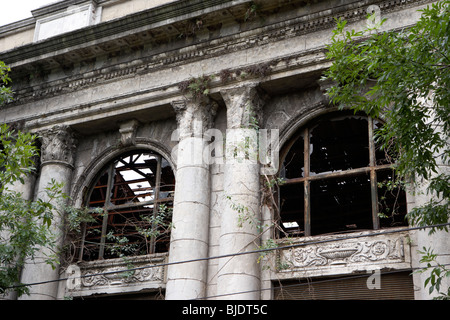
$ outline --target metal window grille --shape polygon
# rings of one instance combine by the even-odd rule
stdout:
[[[173,197],[175,185],[175,178],[169,162],[157,153],[146,151],[138,151],[121,156],[114,160],[103,169],[92,187],[88,196],[87,205],[91,210],[93,221],[83,224],[82,241],[78,259],[86,261],[132,255],[147,254],[168,251],[170,235],[171,210],[173,206]]]
[[[279,175],[285,179],[285,184],[281,185],[279,194],[281,227],[283,231],[279,236],[305,236],[356,231],[406,225],[405,217],[406,211],[406,193],[399,188],[389,189],[378,183],[395,180],[389,155],[374,142],[374,130],[381,126],[380,122],[366,116],[345,114],[327,116],[304,128],[288,143],[282,156],[283,166]]]

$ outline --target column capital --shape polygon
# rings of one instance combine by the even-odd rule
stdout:
[[[205,131],[213,127],[215,115],[216,115],[218,106],[216,102],[207,97],[200,100],[181,100],[173,101],[171,104],[176,114],[176,118],[180,135],[180,138],[196,136],[202,136]]]
[[[74,155],[77,145],[76,133],[67,125],[58,125],[39,133],[40,139],[42,143],[41,152],[41,165],[52,162],[58,162],[66,165],[73,166],[74,160]]]
[[[263,106],[267,97],[265,93],[260,88],[258,83],[250,83],[221,90],[220,92],[225,102],[227,109],[227,126],[229,129],[246,128],[251,128],[258,125],[262,120]]]

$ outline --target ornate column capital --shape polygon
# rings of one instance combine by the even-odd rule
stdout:
[[[196,136],[201,137],[205,132],[207,130],[213,127],[215,115],[216,115],[218,106],[216,102],[207,97],[200,100],[178,100],[171,103],[176,115],[176,117],[180,138]]]
[[[74,162],[74,155],[77,145],[77,141],[75,133],[69,126],[63,125],[58,125],[39,133],[42,144],[41,151],[41,163],[42,165],[53,162],[61,163],[72,167]]]
[[[227,109],[227,129],[247,128],[251,128],[259,125],[262,120],[263,108],[266,99],[266,95],[259,87],[259,83],[252,83],[221,90],[220,92],[225,102]]]

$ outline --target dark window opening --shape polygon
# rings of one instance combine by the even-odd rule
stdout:
[[[367,122],[366,118],[357,117],[345,117],[341,118],[321,121],[314,127],[310,129],[310,173],[315,174],[339,171],[368,166],[369,162],[368,137]]]
[[[280,204],[281,210],[283,213],[281,227],[285,233],[287,233],[293,236],[304,236],[304,193],[303,195],[304,189],[302,184],[294,184],[290,185],[286,184],[279,187],[283,196]]]
[[[104,168],[94,184],[88,198],[87,205],[91,210],[92,220],[84,224],[82,244],[79,254],[79,258],[86,261],[163,252],[167,252],[169,247],[171,220],[171,211],[173,207],[173,196],[175,185],[175,178],[169,162],[157,153],[146,151],[139,151],[122,156],[113,161]]]
[[[377,190],[378,197],[380,226],[383,228],[396,227],[405,225],[405,215],[407,211],[406,194],[405,190],[395,185],[395,179],[393,170],[388,169],[386,170],[380,170],[377,172],[378,192]]]
[[[281,236],[305,236],[402,226],[408,225],[405,219],[406,211],[406,194],[400,187],[396,186],[392,168],[392,158],[373,141],[374,131],[381,127],[381,123],[363,115],[357,115],[341,113],[337,117],[332,114],[300,130],[298,135],[287,144],[280,175],[286,182],[280,186],[279,200],[280,202]]]
[[[371,203],[370,184],[370,178],[367,174],[363,174],[346,178],[333,178],[311,181],[311,235],[316,235],[335,232],[341,232],[352,231],[356,229],[370,229],[372,226]]]

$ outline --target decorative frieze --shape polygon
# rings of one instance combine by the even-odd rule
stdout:
[[[158,69],[172,67],[203,59],[222,56],[227,53],[245,50],[260,47],[266,44],[319,31],[325,29],[332,29],[335,25],[335,18],[341,18],[351,21],[361,20],[367,18],[367,9],[375,4],[378,6],[381,15],[432,2],[432,0],[398,0],[394,1],[375,1],[370,6],[366,5],[354,8],[350,7],[339,10],[329,10],[306,15],[261,28],[255,31],[246,32],[244,37],[233,35],[191,45],[180,50],[175,50],[153,55],[147,58],[142,58],[138,62],[134,61],[129,64],[122,64],[119,70],[116,66],[94,71],[90,70],[85,73],[60,80],[46,86],[41,83],[33,91],[28,88],[18,91],[14,104],[23,103],[41,97],[46,97],[79,90],[85,87],[124,77],[134,77],[143,73],[154,72]],[[294,50],[292,57],[281,57],[285,59],[289,59],[299,57],[299,52]],[[84,49],[92,51],[95,56],[96,47]],[[306,54],[302,52],[300,56]]]
[[[164,263],[166,262],[167,254],[159,254],[123,259],[112,259],[101,261],[88,262],[69,266],[66,272],[68,274],[67,278],[66,295],[71,296],[85,296],[93,294],[97,294],[119,292],[135,292],[145,289],[160,288],[165,286],[165,268]]]
[[[408,268],[410,265],[410,253],[407,232],[401,232],[383,235],[370,235],[354,238],[332,240],[329,238],[311,242],[317,244],[310,244],[298,242],[298,246],[294,246],[279,252],[277,260],[278,270],[278,274],[282,273],[287,274],[294,272],[303,272],[310,276],[316,274],[337,274],[342,273],[344,268],[347,272],[375,268]]]
[[[110,286],[129,284],[140,282],[152,281],[163,282],[163,272],[162,267],[156,267],[150,266],[144,269],[133,271],[127,271],[127,266],[124,267],[115,267],[103,269],[94,269],[84,270],[82,273],[81,283],[82,287],[87,287]]]

